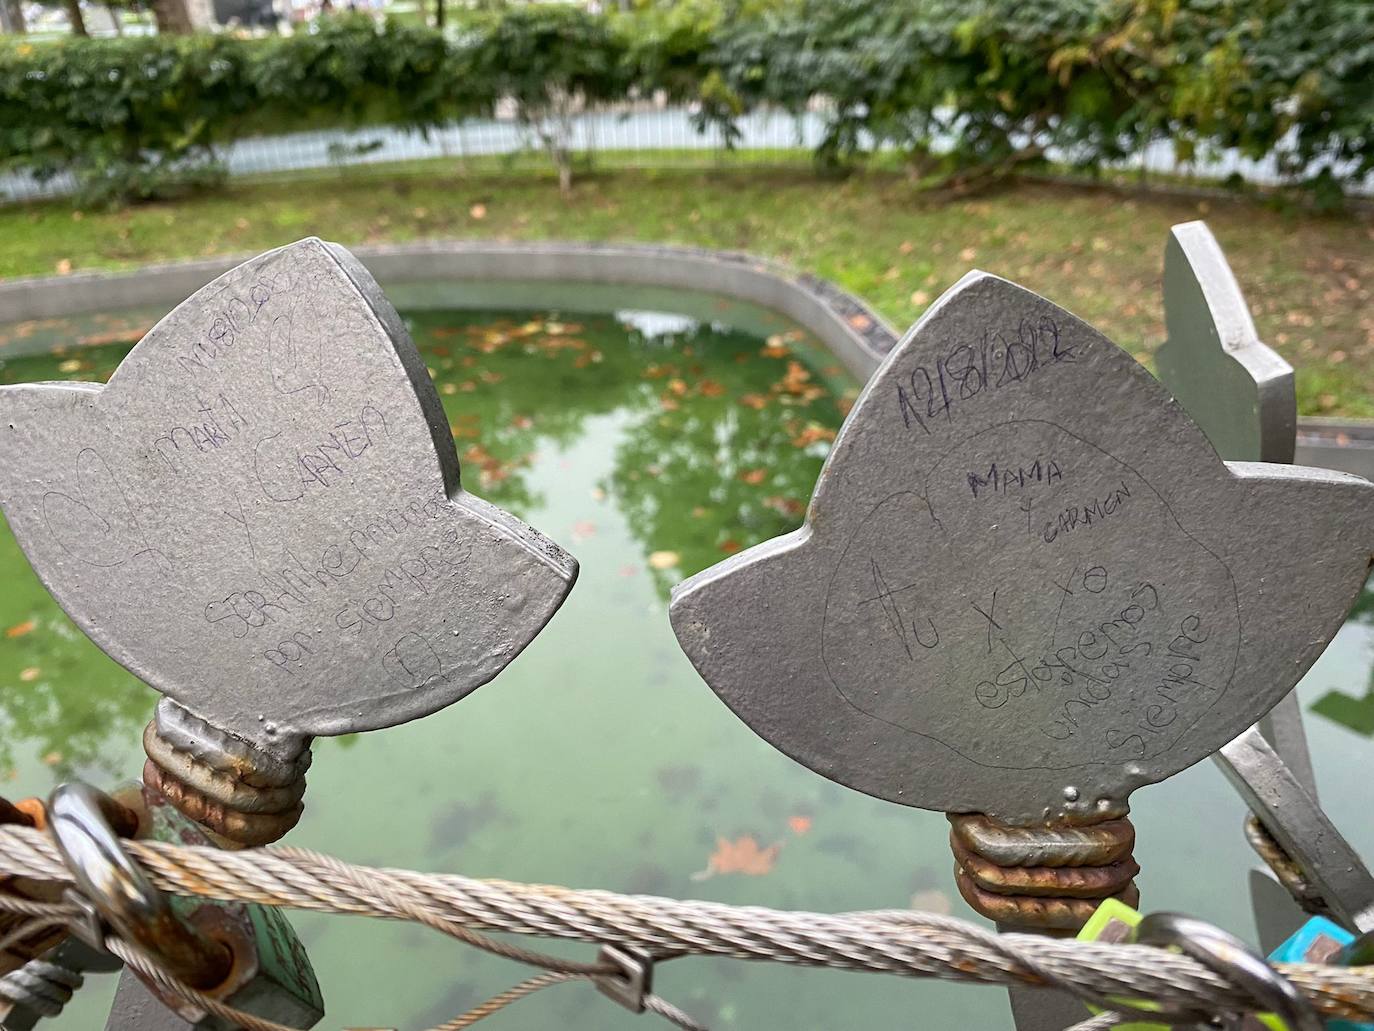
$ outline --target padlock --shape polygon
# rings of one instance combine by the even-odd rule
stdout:
[[[98,920],[95,935],[102,936],[106,925],[154,956],[180,979],[228,1006],[296,1028],[310,1028],[323,1017],[323,1001],[306,954],[284,916],[275,908],[211,900],[165,896],[155,890],[124,852],[97,810],[98,793],[81,785],[66,785],[55,791],[48,811],[52,832],[72,871],[82,897],[90,902]],[[187,845],[211,845],[205,834],[158,793],[142,791],[141,837]],[[189,1028],[222,1029],[223,1021],[146,981],[142,985]],[[147,1027],[146,1017],[131,1013],[118,996],[107,1026],[108,1031],[133,1031]]]
[[[1358,937],[1328,918],[1318,916],[1309,919],[1269,955],[1270,960],[1277,962],[1318,963],[1345,966],[1363,966],[1374,964],[1374,935],[1366,934]],[[1326,1025],[1327,1031],[1374,1031],[1374,1023],[1331,1018]]]
[[[1136,928],[1144,917],[1136,910],[1115,898],[1104,899],[1076,936],[1079,940],[1109,943],[1128,943],[1134,940]],[[1143,1021],[1136,1021],[1117,1025],[1114,1031],[1170,1031],[1170,1025]],[[1159,1008],[1155,1004],[1145,1000],[1121,1000],[1133,1008],[1146,1010]],[[1096,1015],[1104,1011],[1102,1007],[1089,1005],[1089,1010]]]
[[[1081,940],[1118,943],[1175,944],[1183,940],[1190,927],[1224,939],[1225,950],[1233,957],[1250,950],[1224,933],[1201,922],[1160,914],[1147,918],[1132,908],[1114,899],[1106,899],[1098,908],[1077,936]],[[1274,1013],[1260,1013],[1224,1018],[1220,1026],[1228,1031],[1299,1031],[1295,1024]],[[1117,1024],[1116,1031],[1170,1031],[1173,1025],[1146,1021]],[[1374,1031],[1374,1026],[1336,1021],[1325,1024],[1328,1031],[1338,1027],[1343,1031]],[[1155,1010],[1161,1007],[1147,1000],[1121,999],[1122,1005],[1139,1010]],[[1150,934],[1152,922],[1169,933],[1162,936],[1158,933]],[[1288,961],[1289,957],[1276,952],[1270,956],[1271,960]],[[1266,969],[1265,973],[1275,986],[1280,985],[1276,975]],[[1088,1006],[1094,1014],[1103,1012],[1102,1007]],[[1212,959],[1224,950],[1210,950]],[[1331,962],[1328,958],[1306,961]],[[1348,942],[1354,938],[1342,932]],[[1333,923],[1322,921],[1339,931]],[[1296,961],[1304,961],[1298,952]]]

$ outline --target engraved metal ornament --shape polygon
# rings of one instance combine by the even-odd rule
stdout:
[[[1164,303],[1168,337],[1154,357],[1160,379],[1200,426],[1221,456],[1234,460],[1292,463],[1295,455],[1296,409],[1292,366],[1259,339],[1244,298],[1220,246],[1204,222],[1196,221],[1173,226],[1166,248],[1164,263]]]
[[[545,625],[570,590],[578,568],[571,556],[525,524],[461,489],[456,452],[437,393],[404,326],[367,271],[344,248],[309,238],[249,260],[198,291],[154,327],[129,354],[107,384],[38,383],[0,388],[0,504],[33,566],[62,607],[99,646],[138,677],[218,727],[268,746],[298,747],[300,736],[351,733],[397,724],[434,712],[494,677]]]
[[[1362,583],[1374,543],[1374,486],[1359,477],[1291,467],[1222,462],[1194,423],[1142,367],[1091,327],[1044,299],[996,276],[972,272],[941,298],[880,366],[847,419],[823,468],[802,529],[748,550],[683,582],[674,592],[670,613],[680,644],[707,683],[755,732],[807,766],[841,783],[884,799],[937,810],[985,813],[1010,823],[1089,819],[1124,809],[1130,791],[1198,762],[1252,723],[1289,690],[1333,637]]]

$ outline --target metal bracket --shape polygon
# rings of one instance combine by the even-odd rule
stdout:
[[[645,998],[651,993],[654,958],[648,953],[631,947],[608,945],[603,946],[598,956],[599,962],[612,964],[619,968],[620,974],[595,978],[595,985],[601,993],[634,1013],[642,1013],[645,1009]]]

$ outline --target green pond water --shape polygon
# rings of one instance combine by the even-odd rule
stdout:
[[[451,709],[410,725],[359,737],[316,741],[305,818],[288,840],[357,862],[788,908],[835,910],[911,906],[970,915],[954,891],[944,817],[868,799],[808,772],[761,742],[710,693],[678,650],[665,613],[671,584],[733,552],[795,527],[855,385],[814,341],[765,312],[708,299],[646,293],[631,311],[621,290],[614,315],[532,309],[443,311],[414,306],[407,320],[441,390],[469,487],[569,546],[583,566],[578,586],[546,631],[496,680]],[[136,775],[154,695],[91,645],[47,596],[5,528],[0,533],[0,794],[43,794],[67,776],[107,784]],[[717,1029],[1006,1028],[1011,1024],[1001,990],[709,959],[682,959],[657,971],[659,993]],[[526,977],[527,969],[473,952],[424,929],[354,919],[296,915],[330,1008],[323,1026],[429,1027]],[[1251,936],[1241,804],[1207,762],[1135,797],[1145,908],[1184,910]],[[1364,769],[1374,733],[1374,596],[1369,595],[1301,686],[1323,799],[1356,846],[1374,856]],[[140,318],[127,317],[0,327],[0,384],[41,379],[105,380],[127,349]],[[585,985],[563,985],[521,1002],[482,1025],[498,1028],[631,1029],[655,1022],[621,1010]],[[94,978],[53,1029],[101,1028],[114,983]],[[591,959],[593,946],[553,945],[552,950]],[[542,303],[589,302],[583,287]],[[719,872],[751,850],[750,872]]]

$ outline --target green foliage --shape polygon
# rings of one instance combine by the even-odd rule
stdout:
[[[823,166],[848,166],[881,146],[907,156],[917,174],[935,179],[993,176],[1044,158],[1047,147],[1087,170],[1136,152],[1156,139],[1172,139],[1183,157],[1231,146],[1251,157],[1273,156],[1289,180],[1307,184],[1320,201],[1338,201],[1344,183],[1374,171],[1374,7],[1365,0],[686,0],[666,4],[642,0],[632,11],[599,15],[564,5],[524,5],[458,11],[446,35],[419,26],[346,17],[327,19],[290,38],[163,37],[0,45],[0,167],[75,174],[88,192],[135,199],[218,174],[217,149],[240,136],[306,126],[393,123],[423,131],[495,109],[505,99],[537,136],[569,184],[571,120],[587,106],[662,95],[692,105],[698,126],[715,125],[733,142],[739,117],[753,110],[816,111],[824,128],[815,156]]]

